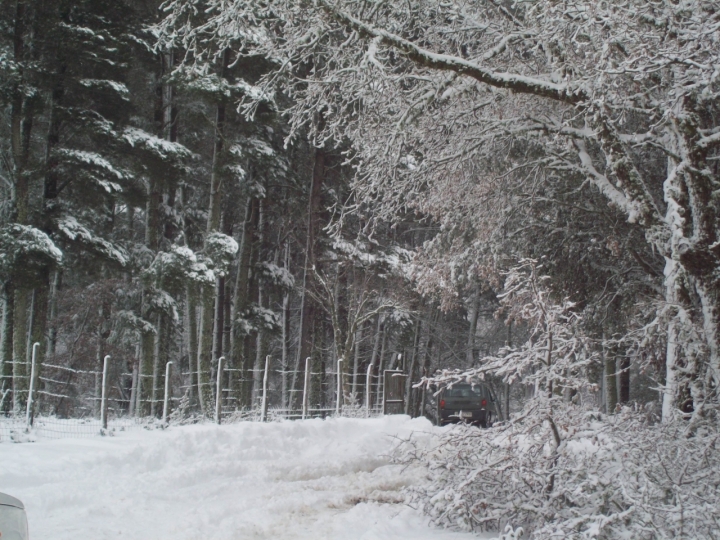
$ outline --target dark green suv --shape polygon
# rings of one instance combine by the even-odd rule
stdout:
[[[444,387],[438,396],[438,425],[461,422],[474,424],[484,428],[490,427],[497,417],[497,410],[495,401],[489,387],[482,383],[471,384],[467,383],[457,383],[449,387]]]

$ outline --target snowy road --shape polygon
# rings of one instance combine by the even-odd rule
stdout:
[[[428,421],[399,416],[367,420],[340,419],[262,424],[244,423],[219,427],[212,425],[176,427],[166,431],[127,432],[115,437],[0,445],[0,489],[24,500],[29,517],[32,540],[96,540],[125,538],[135,540],[293,539],[384,540],[404,539],[427,540],[460,540],[478,537],[429,528],[424,518],[402,504],[399,489],[419,476],[389,464],[385,456],[394,443],[393,437],[433,429]]]

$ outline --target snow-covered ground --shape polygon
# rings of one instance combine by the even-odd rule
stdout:
[[[247,422],[224,426],[204,425],[173,427],[164,431],[139,430],[85,440],[60,440],[0,445],[0,490],[18,497],[26,503],[32,540],[96,540],[125,538],[135,540],[291,539],[386,540],[396,539],[435,540],[464,540],[478,536],[433,529],[425,518],[403,504],[400,489],[409,483],[423,481],[420,471],[404,470],[388,462],[387,455],[399,437],[434,429],[427,420],[396,416],[386,418],[314,420],[263,424]]]

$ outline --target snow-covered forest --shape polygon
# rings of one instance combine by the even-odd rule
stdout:
[[[0,408],[5,416],[96,417],[106,389],[112,417],[161,417],[164,389],[169,387],[176,421],[194,422],[217,415],[216,404],[237,420],[259,409],[267,358],[269,408],[289,416],[307,406],[314,416],[367,414],[380,407],[382,370],[397,369],[407,374],[404,413],[437,421],[439,388],[463,382],[483,383],[493,392],[498,419],[489,430],[460,426],[438,430],[434,443],[408,441],[395,454],[396,462],[425,468],[427,481],[406,488],[407,501],[442,526],[539,538],[717,538],[720,520],[720,2],[716,0],[164,0],[1,0],[0,5],[0,274],[3,286],[0,355]],[[109,385],[100,375],[109,355]]]

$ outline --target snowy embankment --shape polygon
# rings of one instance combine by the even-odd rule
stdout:
[[[192,539],[361,539],[365,540],[478,538],[473,536],[431,528],[423,517],[403,504],[402,487],[423,481],[422,472],[389,464],[388,455],[399,437],[434,429],[427,420],[397,416],[374,419],[333,419],[261,424],[246,422],[226,426],[204,425],[173,427],[166,431],[138,431],[87,440],[62,440],[0,445],[0,490],[21,498],[27,506],[32,540],[93,540],[128,538],[135,540]]]

